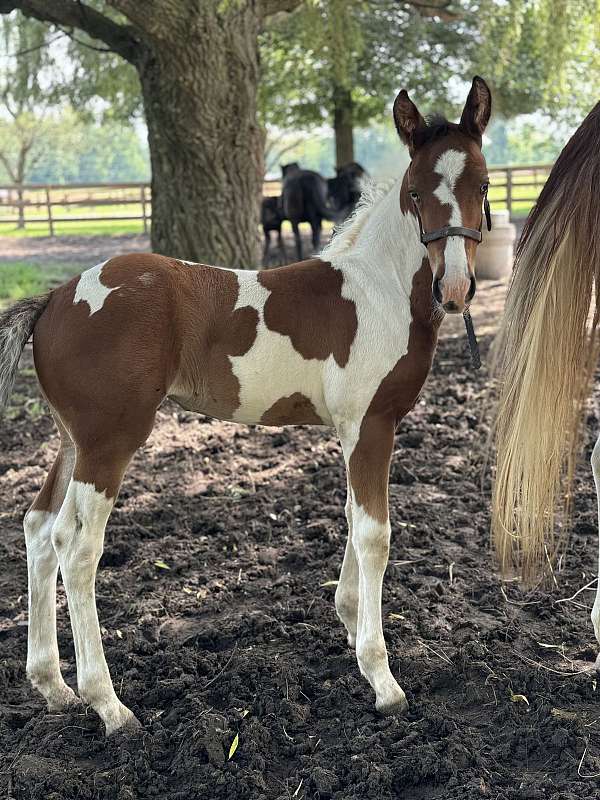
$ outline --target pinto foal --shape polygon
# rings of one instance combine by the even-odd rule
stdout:
[[[129,461],[151,433],[157,408],[167,395],[186,408],[238,423],[327,425],[336,428],[346,461],[348,538],[335,599],[338,616],[346,627],[349,645],[356,648],[359,667],[375,691],[378,711],[400,712],[407,708],[406,696],[390,672],[381,619],[382,582],[389,552],[388,473],[396,426],[415,403],[430,368],[443,310],[461,312],[472,293],[476,241],[459,232],[422,245],[418,219],[426,232],[446,226],[480,227],[488,178],[480,140],[490,115],[491,97],[485,82],[475,77],[459,125],[439,119],[427,125],[404,90],[394,101],[394,118],[400,137],[408,146],[412,161],[406,173],[390,189],[367,192],[357,211],[318,258],[269,271],[228,270],[154,255],[125,255],[97,265],[49,294],[19,303],[0,316],[0,404],[6,403],[22,348],[33,331],[35,368],[61,437],[60,451],[41,490],[24,520],[29,573],[29,629],[27,675],[54,711],[78,701],[61,676],[56,634],[55,593],[59,565],[67,594],[76,653],[79,696],[101,716],[108,734],[138,722],[115,694],[103,651],[95,601],[95,575],[102,551],[105,527]]]

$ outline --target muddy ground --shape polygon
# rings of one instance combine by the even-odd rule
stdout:
[[[139,737],[105,739],[100,721],[91,710],[49,715],[25,677],[27,602],[26,562],[20,521],[52,460],[57,445],[50,420],[41,408],[32,372],[21,372],[16,416],[0,428],[0,798],[47,800],[162,798],[166,800],[442,800],[578,800],[600,798],[600,697],[592,665],[597,651],[589,618],[594,585],[572,597],[595,577],[597,548],[596,510],[590,471],[583,458],[577,477],[574,533],[556,590],[523,593],[515,582],[501,583],[489,552],[489,477],[481,478],[486,425],[479,420],[487,371],[471,371],[464,338],[445,335],[421,401],[399,430],[391,478],[392,549],[384,589],[384,621],[392,668],[407,693],[411,709],[404,718],[382,718],[374,711],[372,691],[360,674],[334,611],[333,596],[345,542],[344,473],[339,446],[327,430],[251,428],[207,420],[165,404],[153,435],[132,464],[110,523],[96,588],[107,657],[117,691],[144,724]],[[64,593],[59,585],[59,642],[65,679],[75,688],[75,662]],[[500,289],[492,285],[480,292],[478,307],[484,361]],[[590,409],[588,453],[599,421]],[[228,759],[235,736],[239,746]]]

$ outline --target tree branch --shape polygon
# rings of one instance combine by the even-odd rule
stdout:
[[[77,0],[0,0],[0,13],[7,14],[14,10],[18,10],[26,16],[53,24],[60,28],[76,28],[82,30],[91,37],[105,43],[108,47],[131,63],[135,64],[139,41],[132,26],[120,25],[101,13]]]
[[[298,8],[305,0],[262,0],[262,14],[264,18],[280,12],[285,12],[290,13]]]
[[[9,178],[13,183],[17,183],[16,174],[13,170],[7,157],[1,150],[0,153],[0,161],[3,165],[7,173]]]

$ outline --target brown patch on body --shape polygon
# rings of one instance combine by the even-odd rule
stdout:
[[[362,421],[358,441],[349,460],[350,481],[356,501],[370,516],[381,522],[387,521],[388,515],[387,489],[389,465],[393,448],[394,431],[401,419],[414,407],[431,367],[441,318],[432,316],[431,271],[428,259],[424,258],[421,267],[413,278],[411,294],[411,318],[407,353],[401,357],[379,386]]]
[[[101,282],[109,288],[118,287],[106,297],[103,307],[91,316],[88,302],[73,303],[78,277],[54,291],[34,330],[34,359],[42,389],[78,448],[74,479],[92,484],[112,498],[116,495],[124,471],[135,450],[144,443],[152,429],[156,410],[174,382],[185,392],[181,402],[190,401],[199,412],[226,417],[238,407],[239,385],[227,356],[244,354],[251,346],[256,334],[257,312],[249,307],[234,311],[238,290],[236,274],[202,265],[188,266],[176,260],[152,254],[138,254],[112,259],[102,267]]]
[[[326,360],[331,354],[340,367],[346,366],[358,326],[355,304],[342,296],[343,273],[320,259],[313,259],[287,266],[259,272],[259,282],[271,292],[264,306],[264,320],[268,329],[289,337],[294,348],[306,359]]]
[[[296,392],[289,396],[281,398],[272,405],[262,416],[260,420],[260,424],[273,426],[288,425],[307,424],[324,425],[323,421],[317,413],[315,407],[308,397],[299,392]]]

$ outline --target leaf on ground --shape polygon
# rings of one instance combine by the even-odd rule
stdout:
[[[330,580],[320,584],[320,587],[337,586],[339,582],[338,580]]]
[[[530,705],[528,700],[526,696],[522,694],[517,694],[511,693],[511,697],[510,698],[512,702],[523,702],[528,706]]]
[[[231,744],[229,751],[228,760],[231,760],[237,749],[239,744],[239,734],[236,734]]]
[[[168,570],[172,569],[162,560],[159,559],[154,561],[154,565],[161,569]]]

